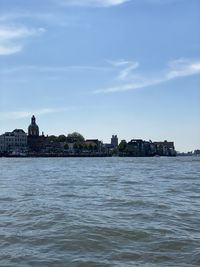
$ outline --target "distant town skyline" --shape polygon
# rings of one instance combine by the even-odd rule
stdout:
[[[166,140],[175,142],[176,150],[185,152],[200,148],[200,39],[199,31],[200,19],[199,11],[200,4],[198,0],[58,0],[31,1],[21,0],[12,1],[0,0],[0,134],[19,128],[26,130],[30,122],[30,117],[34,114],[42,132],[46,134],[66,134],[77,131],[87,138],[96,138],[108,142],[113,134],[117,134],[120,139],[130,140],[134,138],[148,139],[159,141]]]

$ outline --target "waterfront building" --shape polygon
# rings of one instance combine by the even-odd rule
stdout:
[[[21,129],[15,129],[15,130],[11,132],[7,132],[1,135],[0,136],[0,153],[18,153],[25,152],[27,148],[27,136],[25,132]]]
[[[111,141],[111,145],[113,148],[117,148],[118,146],[118,139],[117,135],[112,135]]]
[[[70,153],[74,153],[74,144],[76,143],[69,142],[67,143],[68,147],[68,152]]]
[[[42,156],[52,156],[75,155],[75,156],[82,155],[107,155],[130,156],[136,157],[161,156],[176,156],[176,150],[175,152],[174,142],[170,142],[166,141],[160,142],[145,141],[141,139],[133,139],[128,143],[123,139],[118,146],[118,139],[117,135],[112,135],[110,144],[105,144],[97,139],[89,139],[85,140],[83,136],[76,132],[70,134],[66,137],[65,135],[55,136],[45,136],[43,132],[41,136],[39,133],[39,127],[36,123],[36,119],[34,114],[31,119],[31,123],[28,127],[28,135],[21,129],[16,129],[12,132],[7,132],[1,135],[0,136],[0,155],[15,155]],[[194,154],[200,154],[199,150],[195,150]]]
[[[141,156],[156,156],[154,155],[161,156],[176,156],[176,150],[175,152],[174,142],[169,142],[165,140],[164,142],[159,142],[145,141],[141,139],[134,139],[127,143],[127,155],[130,156],[140,157]]]
[[[156,150],[156,154],[160,156],[176,156],[175,145],[174,147],[174,142],[169,142],[166,140],[163,142],[153,142],[153,143],[155,146]]]
[[[200,149],[196,149],[194,152],[194,155],[198,155],[199,157],[200,153]]]
[[[137,157],[144,156],[153,156],[154,152],[154,146],[153,146],[151,141],[145,141],[141,139],[132,139],[131,141],[127,143],[127,152],[129,156],[133,156]]]
[[[36,123],[36,119],[34,115],[33,115],[31,119],[31,123],[28,128],[28,136],[32,136],[36,137],[39,136],[39,128],[37,124]]]
[[[101,152],[102,150],[103,143],[97,139],[87,139],[86,141],[85,139],[84,145],[90,147],[92,148],[90,149],[94,148],[95,151],[96,149],[96,152]]]
[[[118,139],[117,135],[112,135],[111,140],[111,141],[112,142],[103,144],[103,149],[105,153],[112,154],[117,154],[118,150]]]
[[[31,119],[31,123],[28,128],[28,136],[27,140],[28,146],[30,152],[39,152],[45,148],[46,146],[47,137],[44,136],[44,133],[42,133],[41,137],[39,134],[39,127],[36,123],[36,119],[34,115],[33,115]]]

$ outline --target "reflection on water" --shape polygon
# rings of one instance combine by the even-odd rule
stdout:
[[[200,158],[187,157],[181,158],[74,158],[12,159],[0,158],[0,265],[5,267],[18,266],[22,267],[29,266],[43,267],[78,266],[82,267],[109,266],[123,267],[128,266],[200,266]]]

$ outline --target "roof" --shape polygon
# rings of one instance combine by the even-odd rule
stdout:
[[[25,133],[23,129],[16,129],[12,131],[14,132],[12,133]]]

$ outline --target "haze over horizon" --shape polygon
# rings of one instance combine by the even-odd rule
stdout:
[[[134,138],[156,141],[166,140],[175,142],[176,151],[189,151],[200,148],[200,37],[199,33],[200,17],[200,0],[56,0],[32,1],[20,0],[12,1],[0,0],[0,134],[17,128],[21,128],[27,131],[31,116],[35,115],[41,132],[48,134],[67,134],[77,130],[87,138],[96,138],[108,142],[112,134],[117,134],[120,139],[130,140]]]

